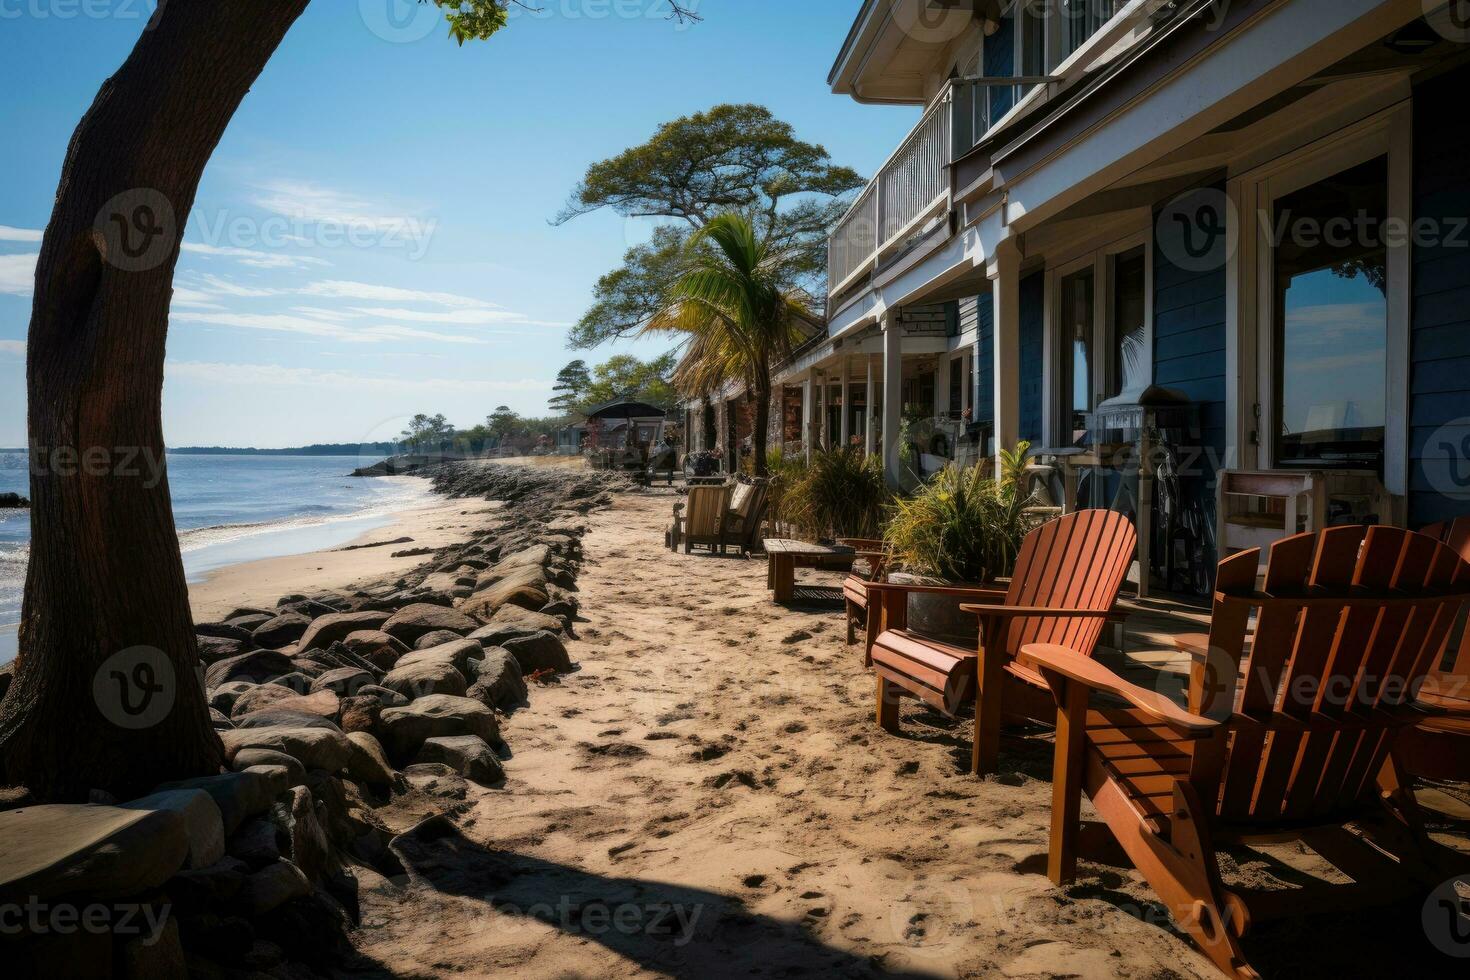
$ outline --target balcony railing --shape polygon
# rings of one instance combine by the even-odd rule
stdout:
[[[951,80],[926,110],[919,123],[879,171],[838,224],[829,241],[829,294],[836,295],[865,273],[873,271],[882,257],[902,250],[930,229],[934,220],[948,215],[951,196],[950,163],[971,149],[988,128],[988,87],[974,80]]]

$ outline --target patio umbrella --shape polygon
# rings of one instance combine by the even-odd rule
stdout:
[[[621,397],[587,412],[587,417],[605,420],[622,420],[650,418],[664,418],[667,414],[665,410],[649,404],[624,397]]]

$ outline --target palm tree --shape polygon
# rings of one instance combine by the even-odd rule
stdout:
[[[685,334],[687,348],[674,382],[687,397],[709,395],[731,377],[741,380],[754,404],[753,456],[756,475],[765,476],[771,393],[771,367],[791,351],[817,322],[808,305],[806,293],[792,284],[795,257],[764,242],[747,216],[729,212],[711,220],[692,237],[686,252],[688,266],[673,285],[662,307],[645,328],[645,332],[672,332]]]

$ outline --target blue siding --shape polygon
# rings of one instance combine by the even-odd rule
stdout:
[[[984,40],[982,72],[987,77],[1010,77],[1014,75],[1014,19],[1006,16],[997,32]],[[996,121],[1013,107],[1015,91],[1012,87],[995,87],[990,89],[990,120]]]
[[[1462,225],[1470,211],[1470,183],[1465,163],[1470,157],[1470,103],[1464,95],[1470,83],[1470,69],[1461,68],[1418,87],[1414,94],[1414,218],[1438,221],[1440,245],[1414,248],[1410,362],[1409,521],[1412,528],[1470,513],[1470,491],[1463,454],[1470,443],[1470,232]],[[1450,457],[1461,457],[1457,466]]]
[[[1199,546],[1189,551],[1199,557],[1193,565],[1195,590],[1210,588],[1217,559],[1215,536],[1215,496],[1217,467],[1224,462],[1226,439],[1226,265],[1198,272],[1177,267],[1156,243],[1154,254],[1154,383],[1181,392],[1201,407],[1200,446],[1179,446],[1181,524]],[[1155,553],[1156,565],[1161,566],[1163,555]],[[1217,227],[1223,227],[1224,215],[1219,215]],[[1223,193],[1223,184],[1213,188]]]
[[[994,417],[994,308],[992,294],[982,294],[977,301],[977,332],[979,352],[977,369],[978,389],[978,401],[974,409],[973,422],[992,422]]]
[[[1019,431],[1020,438],[1041,446],[1045,441],[1043,426],[1043,392],[1045,271],[1037,271],[1020,282],[1019,340],[1020,344],[1020,398]]]

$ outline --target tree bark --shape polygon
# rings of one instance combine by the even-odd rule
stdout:
[[[767,462],[771,392],[772,388],[767,370],[758,377],[754,388],[755,400],[753,439],[754,473],[757,477],[766,477],[770,474]]]
[[[171,778],[218,771],[223,751],[210,723],[163,460],[161,399],[168,312],[179,247],[202,173],[235,110],[309,0],[176,0],[161,7],[124,64],[104,85],[71,139],[38,262],[27,355],[32,540],[14,683],[0,706],[0,775],[5,783],[26,785],[40,799],[79,799],[96,787],[125,797]]]

